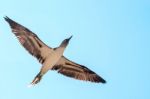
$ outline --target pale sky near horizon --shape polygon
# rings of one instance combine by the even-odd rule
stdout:
[[[41,0],[4,0],[0,2],[0,51],[1,68],[0,71],[0,99],[150,99],[150,28],[150,0]],[[41,40],[51,47],[57,47],[63,39],[73,35],[69,45],[64,54],[69,59],[86,66],[104,78],[108,82],[105,84],[96,84],[72,79],[61,75],[53,71],[49,71],[43,78],[41,82],[36,87],[28,88],[27,86],[33,79],[39,71],[41,66],[36,59],[29,54],[19,43],[15,36],[12,33],[8,24],[3,19],[4,16],[8,16],[17,22],[25,26],[38,35]]]

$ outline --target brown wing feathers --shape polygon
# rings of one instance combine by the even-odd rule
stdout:
[[[81,66],[77,65],[79,66],[72,65],[68,63],[63,64],[65,65],[58,65],[53,67],[53,70],[57,70],[58,72],[59,73],[60,73],[66,76],[74,78],[80,80],[88,81],[95,82],[100,83],[98,82],[105,83],[107,82],[101,77],[86,67],[84,66],[79,65]]]
[[[19,41],[22,45],[30,54],[34,56],[42,63],[43,63],[43,62],[40,50],[39,51],[40,46],[41,48],[43,43],[44,46],[44,43],[35,35],[37,34],[35,34],[28,29],[14,21],[7,17],[5,17],[5,19],[9,24],[12,30],[12,31],[17,37]]]

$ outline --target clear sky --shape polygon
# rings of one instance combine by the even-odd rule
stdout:
[[[0,99],[150,99],[150,28],[150,0],[2,0],[0,3],[0,56],[1,65],[0,68]],[[31,56],[19,43],[15,36],[11,32],[10,28],[3,18],[6,15],[16,21],[27,27],[37,34],[45,43],[52,47],[57,47],[63,39],[73,35],[71,41],[64,54],[68,58],[76,62],[84,65],[103,77],[108,82],[105,84],[96,84],[72,79],[61,75],[53,71],[48,72],[37,86],[29,88],[27,86],[39,71],[41,66],[36,59]]]

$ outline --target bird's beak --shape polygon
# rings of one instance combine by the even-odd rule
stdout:
[[[68,39],[68,42],[72,37],[74,36],[70,36]]]

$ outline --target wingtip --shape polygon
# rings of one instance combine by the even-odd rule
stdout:
[[[10,17],[4,16],[3,18],[7,21],[9,18]]]
[[[12,20],[7,16],[2,17],[6,20],[4,21],[6,21],[9,23],[14,21]]]
[[[103,84],[107,83],[106,80],[105,80],[101,77],[97,75],[94,81],[94,82],[98,83],[102,83]]]
[[[16,26],[17,24],[18,26],[18,23],[6,16],[4,16],[4,20],[9,24],[11,28],[15,28]]]
[[[108,83],[104,80],[102,80],[101,83],[105,84]]]
[[[100,77],[99,82],[104,84],[107,83],[106,80],[105,81],[102,77],[101,79]]]
[[[100,83],[104,84],[108,83],[104,80],[100,80],[96,81],[91,81],[95,83]]]

